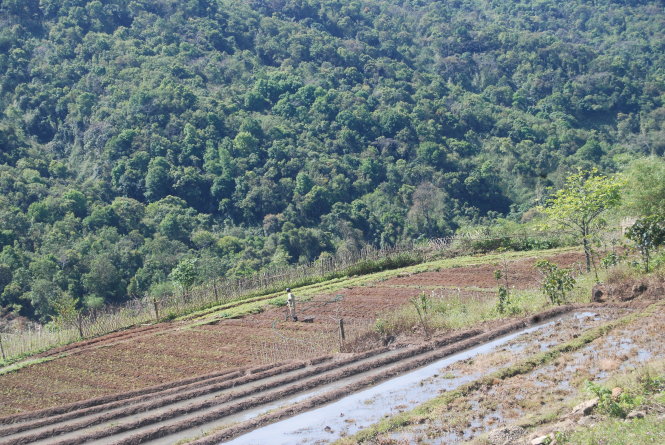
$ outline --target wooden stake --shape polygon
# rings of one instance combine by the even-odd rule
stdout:
[[[340,341],[340,348],[342,347],[345,341],[345,334],[343,318],[339,320]]]
[[[0,333],[0,352],[1,350],[3,360],[6,360],[6,357],[3,344],[2,341],[2,336]]]
[[[80,338],[84,338],[83,329],[83,313],[81,312],[80,311],[77,315],[76,322],[76,326],[77,326],[80,337]]]
[[[159,321],[159,316],[158,303],[156,297],[153,298],[153,303],[156,316],[157,321]]]

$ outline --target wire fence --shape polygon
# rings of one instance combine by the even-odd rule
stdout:
[[[156,300],[147,296],[131,300],[121,305],[110,305],[80,316],[61,326],[36,326],[11,333],[0,333],[0,349],[3,361],[11,361],[85,338],[92,338],[130,327],[154,322],[159,319],[172,318],[185,314],[244,299],[250,296],[279,291],[283,288],[311,283],[336,274],[341,274],[362,263],[382,260],[397,259],[401,256],[410,255],[419,261],[447,254],[454,256],[456,252],[461,253],[469,248],[469,243],[510,239],[519,240],[546,238],[550,240],[565,237],[565,233],[533,233],[529,232],[500,236],[479,232],[470,233],[418,242],[410,242],[387,248],[378,248],[367,246],[356,252],[346,251],[294,267],[272,268],[247,277],[229,279],[218,277],[196,287],[186,293],[175,293]]]

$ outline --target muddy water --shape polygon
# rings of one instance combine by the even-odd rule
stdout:
[[[410,426],[407,430],[388,434],[378,438],[377,442],[403,439],[424,444],[451,444],[473,439],[494,429],[520,423],[530,415],[542,416],[546,413],[567,412],[580,401],[581,394],[591,398],[592,393],[584,392],[582,382],[588,380],[603,383],[609,377],[636,369],[645,369],[646,362],[652,359],[665,356],[665,344],[662,340],[662,328],[665,317],[662,313],[640,320],[637,326],[631,324],[616,330],[611,334],[598,339],[583,348],[569,354],[563,359],[555,361],[528,374],[512,377],[489,389],[473,392],[458,401],[454,410],[443,411],[433,419],[422,424]]]
[[[382,374],[385,368],[377,368],[362,372],[343,379],[336,380],[331,383],[320,386],[313,390],[303,391],[295,393],[287,397],[265,404],[239,412],[199,426],[180,431],[171,435],[167,438],[162,438],[152,441],[143,442],[146,445],[161,445],[165,443],[175,443],[196,437],[202,436],[211,431],[230,426],[236,423],[252,419],[267,413],[299,402],[322,393],[335,390],[346,386],[368,376]],[[353,364],[359,364],[379,358],[400,352],[398,350],[374,355],[367,359],[359,360]],[[197,417],[204,411],[198,411],[192,414]],[[235,402],[248,399],[254,396],[250,396],[246,398],[236,399]],[[138,430],[133,430],[126,435],[135,434]],[[160,424],[152,424],[151,428]],[[91,445],[97,445],[94,441]],[[103,441],[98,444],[103,445]],[[167,420],[164,424],[168,424]]]
[[[548,332],[557,323],[565,322],[582,326],[593,320],[604,318],[595,313],[584,312],[565,315],[557,319],[510,334],[487,343],[453,355],[417,370],[408,373],[319,408],[258,429],[237,438],[227,443],[238,444],[318,444],[330,442],[347,435],[353,434],[379,421],[383,418],[411,409],[443,392],[453,390],[463,384],[495,370],[486,367],[477,373],[458,376],[446,372],[445,368],[451,364],[496,351],[500,346],[505,348],[517,357],[521,351],[534,344],[540,346],[544,339],[539,336],[527,335],[536,332]],[[253,413],[244,413],[247,417]]]

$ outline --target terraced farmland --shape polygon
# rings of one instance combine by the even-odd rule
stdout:
[[[611,322],[647,304],[575,304],[548,309],[544,298],[526,309],[533,313],[509,319],[466,314],[468,326],[445,326],[428,339],[418,330],[389,337],[376,331],[376,319],[393,316],[408,307],[410,299],[426,291],[443,300],[450,297],[476,308],[494,307],[496,298],[494,272],[501,257],[492,256],[455,261],[447,260],[297,289],[301,318],[310,322],[285,322],[285,309],[274,294],[246,309],[239,304],[178,321],[136,328],[64,347],[43,355],[53,359],[0,376],[0,443],[98,444],[173,443],[197,439],[199,443],[219,443],[281,420],[310,410],[430,365],[457,353],[478,349],[478,354],[496,354],[495,350],[481,349],[490,342],[507,342],[522,331],[531,346],[546,349],[571,340],[601,324]],[[513,254],[507,263],[515,292],[537,288],[539,278],[532,267],[536,257],[532,254]],[[357,432],[370,425],[353,418],[346,427],[296,438],[329,441]],[[582,260],[581,254],[569,252],[544,253],[559,264],[570,266]],[[496,364],[477,368],[478,379],[497,370]],[[346,338],[340,341],[339,320],[344,319]],[[595,314],[590,319],[574,315],[587,312]],[[521,357],[513,354],[513,358],[502,363],[504,367]],[[541,336],[527,337],[536,327]]]

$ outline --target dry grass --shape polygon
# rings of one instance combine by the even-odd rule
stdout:
[[[610,285],[615,285],[641,277],[642,273],[629,265],[625,263],[621,263],[608,269],[606,276],[604,281]]]
[[[526,290],[513,291],[511,298],[512,303],[509,311],[501,314],[497,309],[498,296],[494,293],[486,292],[466,292],[461,289],[440,289],[429,293],[430,308],[424,318],[430,334],[436,331],[443,331],[463,328],[487,321],[541,310],[548,305],[546,298],[539,292],[532,290]],[[377,320],[376,328],[381,334],[391,335],[419,333],[424,334],[424,329],[418,313],[413,305],[406,305],[399,309],[385,314]]]

